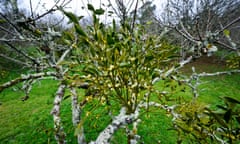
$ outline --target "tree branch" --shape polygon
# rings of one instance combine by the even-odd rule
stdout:
[[[139,114],[139,108],[136,109],[135,113],[133,113],[129,115],[126,114],[126,110],[127,110],[124,106],[122,109],[121,107],[120,113],[119,115],[115,117],[111,124],[108,125],[99,135],[96,141],[94,142],[89,143],[92,144],[109,144],[110,142],[110,140],[113,135],[120,127],[130,124],[138,118]]]
[[[66,139],[66,135],[61,124],[60,110],[60,106],[64,95],[65,93],[65,91],[66,85],[62,84],[58,87],[54,101],[54,106],[51,112],[51,113],[53,116],[55,132],[55,138],[58,143],[59,144],[65,144],[66,142],[65,137]]]
[[[198,77],[203,77],[212,76],[216,76],[226,74],[240,73],[240,69],[236,69],[238,70],[223,71],[222,72],[208,73],[202,72],[204,73],[197,74]]]
[[[9,57],[3,54],[0,54],[0,57],[2,57],[9,60],[19,64],[22,65],[29,67],[32,67],[30,65],[25,62],[23,62],[19,60]]]
[[[78,96],[75,88],[71,87],[70,90],[70,91],[72,95],[72,120],[73,124],[75,127],[76,129],[80,123],[81,119],[81,111],[78,101]],[[82,124],[79,132],[80,133],[77,133],[78,144],[86,144],[84,132],[83,126]]]
[[[219,33],[221,33],[222,32],[229,27],[234,24],[238,22],[239,20],[240,22],[240,16],[238,17],[225,26],[220,30],[216,32]]]
[[[220,41],[213,41],[217,44],[222,45],[222,46],[227,48],[233,51],[234,51],[238,50]]]
[[[0,12],[0,16],[3,17],[14,29],[18,32],[19,36],[21,32],[19,28],[13,23],[3,14]]]
[[[22,75],[19,77],[15,79],[5,83],[1,85],[0,86],[0,92],[1,92],[5,89],[17,84],[24,81],[32,79],[37,79],[42,77],[51,76],[56,77],[56,73],[54,72],[47,72],[45,73],[40,73],[32,74]]]
[[[7,45],[18,53],[22,55],[32,61],[34,64],[38,64],[39,66],[39,62],[35,59],[31,57],[22,51],[18,49],[10,43],[9,42],[5,42]]]
[[[136,2],[136,4],[134,9],[134,13],[133,18],[131,31],[133,32],[135,25],[135,23],[137,15],[138,1],[138,0]]]
[[[164,73],[162,72],[164,71],[158,70],[160,72],[160,76],[155,78],[152,80],[152,84],[154,84],[159,81],[162,77],[167,77],[172,74],[172,73],[177,71],[178,69],[182,68],[185,64],[189,63],[192,59],[192,56],[188,57],[186,60],[182,60],[180,63],[179,61],[179,64],[171,68],[167,71]]]

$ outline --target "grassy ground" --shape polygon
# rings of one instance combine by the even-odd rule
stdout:
[[[52,134],[53,134],[52,127],[52,118],[50,115],[50,110],[52,107],[53,95],[56,89],[56,82],[43,81],[41,84],[35,84],[29,99],[26,101],[21,101],[20,98],[24,96],[24,93],[18,91],[14,91],[11,89],[9,89],[0,94],[0,100],[2,103],[0,107],[0,123],[1,127],[0,138],[0,143],[46,143],[53,139]]]
[[[56,91],[57,82],[53,80],[43,80],[43,81],[35,83],[29,99],[23,102],[19,99],[24,96],[23,92],[15,91],[11,88],[4,91],[0,94],[0,143],[3,144],[7,143],[22,144],[32,143],[36,144],[47,143],[55,143],[54,139],[53,124],[52,116],[50,114],[55,91]],[[167,116],[165,112],[155,109],[151,109],[149,113],[148,113],[140,117],[144,120],[140,123],[138,132],[142,137],[140,141],[147,143],[175,144],[176,142],[176,134],[172,131],[166,130],[171,127],[171,118]],[[222,103],[219,97],[226,96],[234,97],[239,99],[240,95],[240,77],[239,73],[234,75],[228,75],[202,79],[203,83],[200,87],[200,94],[199,98],[201,102],[212,105],[213,108],[217,103]],[[99,133],[111,119],[108,117],[97,117],[101,114],[104,115],[104,109],[100,109],[102,108],[92,111],[92,117],[84,124],[87,140],[93,140],[97,137],[97,133]],[[62,104],[62,114],[63,118],[62,122],[68,137],[67,136],[68,143],[76,143],[74,135],[74,129],[71,123],[71,104],[70,99],[65,99]],[[222,64],[218,65],[202,61],[196,61],[187,66],[183,71],[186,73],[190,72],[192,66],[196,66],[197,73],[198,72],[204,71],[211,72],[218,70],[223,70],[224,68]],[[117,144],[127,143],[126,136],[123,134],[125,130],[119,130],[114,136],[112,143]],[[187,92],[176,93],[180,97],[188,97],[191,95]],[[86,111],[82,112],[85,116]]]

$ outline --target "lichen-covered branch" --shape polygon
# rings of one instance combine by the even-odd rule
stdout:
[[[54,72],[44,72],[46,73],[42,72],[44,73],[38,73],[32,74],[22,75],[19,77],[13,80],[7,82],[0,85],[0,92],[1,92],[5,89],[17,84],[22,82],[25,81],[32,79],[37,79],[42,77],[51,76],[56,77],[56,73]]]
[[[98,136],[96,141],[89,143],[92,144],[109,144],[112,137],[116,131],[120,128],[128,125],[133,123],[133,131],[127,130],[127,134],[130,134],[131,136],[130,143],[132,144],[136,144],[140,136],[138,136],[136,132],[137,128],[137,126],[141,121],[139,118],[140,109],[146,109],[151,106],[152,107],[158,107],[162,109],[164,109],[171,112],[173,114],[174,118],[177,118],[179,115],[174,112],[175,104],[174,106],[170,106],[164,105],[154,102],[141,102],[137,107],[134,113],[129,114],[126,114],[126,108],[124,107],[120,110],[120,114],[116,116],[113,120]]]
[[[164,72],[160,70],[159,71],[158,69],[159,73],[160,76],[155,78],[152,80],[152,84],[154,84],[160,80],[161,78],[166,77],[167,77],[181,68],[186,64],[190,62],[191,62],[191,61],[193,57],[191,56],[186,59],[187,60],[180,61],[178,65],[173,67],[168,70],[169,71]]]
[[[126,110],[127,110],[124,106],[122,109],[121,107],[120,113],[119,115],[115,117],[111,124],[108,125],[99,135],[96,141],[95,142],[91,142],[91,144],[109,144],[110,142],[110,140],[115,132],[120,128],[127,125],[132,123],[138,118],[139,114],[139,108],[136,109],[135,113],[133,113],[129,115],[126,114]]]
[[[4,58],[11,61],[16,63],[27,67],[31,67],[28,63],[24,62],[21,61],[7,56],[3,54],[0,54],[0,57]],[[0,39],[0,41],[1,41],[1,40]]]
[[[198,95],[197,87],[200,85],[199,78],[202,77],[216,76],[228,74],[240,73],[240,70],[232,70],[219,72],[211,73],[207,73],[205,72],[197,74],[194,69],[193,67],[194,74],[193,72],[193,74],[187,82],[187,83],[191,88],[193,92],[195,98],[197,98],[199,94]],[[192,84],[192,81],[195,81],[195,84]]]
[[[75,88],[71,87],[70,89],[72,96],[72,121],[75,128],[80,124],[81,118],[81,110],[78,102],[78,98],[77,93]],[[86,144],[84,132],[83,126],[81,126],[80,130],[77,134],[77,136],[78,144]]]
[[[66,85],[62,84],[58,87],[54,101],[54,106],[51,112],[51,113],[53,116],[55,132],[55,138],[58,143],[59,144],[65,144],[66,142],[65,138],[66,136],[65,132],[64,131],[62,126],[61,125],[60,108],[61,104],[65,91]]]
[[[196,100],[197,99],[199,95],[198,91],[198,87],[201,83],[200,81],[200,77],[206,77],[215,76],[224,75],[228,74],[228,75],[236,73],[240,73],[240,70],[239,69],[233,70],[225,71],[210,73],[202,72],[204,73],[198,73],[196,72],[194,66],[192,69],[193,73],[189,78],[183,79],[178,79],[177,77],[173,77],[176,81],[183,82],[190,87],[192,91],[193,97]]]
[[[26,58],[30,60],[35,64],[39,64],[39,62],[34,58],[30,56],[26,53],[16,48],[15,46],[8,42],[5,42],[8,46],[14,50],[19,54],[20,54]]]
[[[37,82],[35,81],[37,80],[31,79],[28,81],[24,81],[23,84],[22,89],[24,90],[25,94],[25,96],[21,98],[22,101],[26,101],[29,97],[29,94],[32,88],[33,83]]]
[[[220,75],[229,74],[240,73],[240,69],[235,69],[237,70],[222,71],[222,72],[208,73],[204,72],[196,75],[199,77],[203,77],[212,76],[216,76]]]

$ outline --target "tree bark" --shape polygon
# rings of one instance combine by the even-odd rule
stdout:
[[[78,103],[78,98],[77,93],[75,88],[70,88],[70,89],[72,96],[72,121],[75,128],[77,128],[79,126],[81,119],[81,111],[80,107]],[[78,144],[86,144],[84,132],[83,126],[81,126],[80,131],[77,132],[77,136]]]
[[[62,126],[61,125],[60,109],[60,105],[64,95],[65,91],[66,85],[62,84],[58,87],[54,101],[54,106],[51,112],[51,113],[53,116],[54,124],[55,134],[55,138],[58,144],[65,144],[66,142],[65,138],[66,136],[65,132],[64,131]]]
[[[120,113],[119,115],[115,117],[111,124],[108,125],[99,135],[96,141],[94,142],[89,143],[92,144],[110,144],[110,141],[113,135],[117,130],[123,126],[124,126],[128,125],[132,123],[138,118],[139,114],[139,108],[137,108],[135,112],[129,115],[126,114],[126,109],[124,106],[122,109],[121,107]]]
[[[54,72],[47,72],[43,73],[37,73],[33,74],[21,75],[21,76],[17,78],[7,82],[0,85],[0,92],[1,92],[5,89],[17,84],[22,82],[35,79],[39,79],[40,78],[49,76],[56,77],[56,73]]]

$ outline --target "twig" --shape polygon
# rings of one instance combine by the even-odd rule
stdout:
[[[229,27],[234,24],[238,22],[239,20],[240,22],[240,16],[238,17],[228,24],[221,29],[222,30],[217,31],[217,33],[221,33],[222,32]]]
[[[133,32],[135,25],[135,23],[137,15],[138,1],[139,0],[137,0],[134,10],[134,12],[132,24],[131,32]]]
[[[19,28],[13,23],[3,14],[0,12],[0,16],[1,16],[14,28],[15,28],[19,35],[20,35],[21,32]]]

